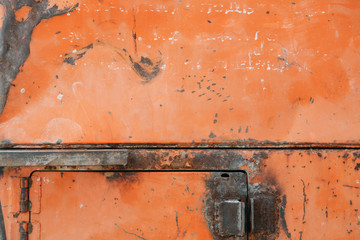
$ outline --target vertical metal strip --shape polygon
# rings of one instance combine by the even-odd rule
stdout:
[[[2,208],[1,199],[0,201],[0,240],[6,240],[6,234],[5,225],[3,213]]]

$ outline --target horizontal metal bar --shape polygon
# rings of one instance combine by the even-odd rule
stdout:
[[[268,158],[272,155],[284,151],[288,154],[295,153],[301,151],[305,152],[313,157],[320,158],[325,154],[329,152],[333,152],[342,151],[342,155],[357,158],[360,156],[360,150],[356,149],[251,149],[198,149],[188,148],[186,149],[88,149],[16,149],[0,150],[0,167],[29,166],[51,166],[52,169],[79,166],[90,167],[97,167],[98,170],[103,168],[107,169],[124,170],[238,170],[242,168],[257,170],[263,160]]]
[[[24,144],[0,143],[0,149],[71,149],[244,149],[248,150],[257,149],[360,149],[360,143],[317,143],[297,142],[299,143],[289,142],[249,141],[247,142],[234,142],[212,143],[179,143],[175,144],[157,143],[140,143],[130,144],[126,143],[108,144]]]
[[[124,150],[0,150],[0,166],[4,166],[8,167],[13,166],[81,166],[104,165],[116,165],[125,166],[127,163],[128,155],[128,151]]]

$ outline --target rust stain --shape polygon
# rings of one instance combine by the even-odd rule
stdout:
[[[134,176],[145,173],[127,174],[113,174],[117,171],[124,171],[153,170],[157,171],[153,176],[164,176],[178,170],[184,171],[209,170],[246,170],[248,174],[248,186],[249,200],[253,199],[255,224],[249,234],[249,239],[261,240],[261,235],[267,239],[299,239],[311,239],[319,237],[330,239],[356,239],[360,231],[356,228],[358,220],[356,207],[359,203],[357,196],[359,190],[355,168],[357,163],[358,150],[339,149],[315,150],[275,150],[193,149],[128,149],[128,164],[124,166],[50,166],[7,168],[3,170],[3,176],[0,180],[0,184],[9,186],[19,178],[29,176],[32,171],[39,170],[53,170],[62,172],[54,173],[58,180],[64,181],[68,179],[69,187],[74,187],[72,180],[76,174],[70,171],[114,171],[108,174],[100,173],[88,178],[88,182],[81,183],[81,191],[90,190],[93,196],[100,196],[102,191],[93,192],[92,180],[94,184],[100,181],[103,186],[115,187],[117,183],[126,187],[122,192],[123,196],[127,195],[126,204],[133,206],[134,201],[148,207],[148,195],[156,198],[161,207],[164,203],[164,199],[171,202],[165,210],[176,206],[178,217],[180,233],[178,239],[185,238],[183,234],[190,236],[193,232],[189,230],[187,223],[195,216],[202,218],[197,223],[203,224],[196,236],[210,236],[213,230],[205,224],[212,220],[206,216],[211,202],[206,203],[207,197],[213,193],[213,189],[210,185],[211,174],[207,173],[199,174],[204,185],[193,185],[192,176],[199,176],[193,172],[188,172],[187,178],[181,179],[163,178],[156,180],[157,185]],[[172,235],[174,239],[178,234],[176,222],[176,212],[172,209],[165,214],[151,219],[165,220],[172,228]],[[138,225],[138,221],[125,230],[150,239],[156,236],[155,232],[148,229],[143,232],[134,231]],[[16,195],[13,188],[0,188],[3,206],[9,205],[9,197]],[[21,216],[5,207],[4,211],[5,227],[9,226],[8,221],[17,221]],[[200,201],[204,199],[203,205],[195,206],[187,202],[180,202],[184,195]],[[152,226],[162,229],[163,224],[152,220]],[[176,197],[167,192],[167,187],[178,193]],[[269,208],[271,215],[264,217]],[[54,198],[52,190],[48,200]],[[125,225],[115,220],[119,227]],[[154,195],[156,191],[162,191],[162,194]],[[108,233],[107,239],[111,238],[113,233]],[[171,170],[171,172],[164,173],[160,170]],[[119,201],[110,198],[115,204]],[[199,211],[190,211],[198,207]],[[80,183],[80,179],[76,179],[76,183]],[[328,229],[337,229],[332,232]]]
[[[127,185],[129,186],[137,182],[139,182],[139,178],[137,174],[138,173],[130,172],[105,172],[104,175],[106,177],[107,181],[114,183],[120,183],[126,186]]]
[[[78,4],[68,8],[60,9],[56,4],[49,7],[49,1],[47,0],[40,1],[30,0],[19,1],[1,0],[0,4],[3,6],[5,14],[0,31],[0,115],[6,105],[7,97],[11,84],[15,79],[18,73],[30,54],[30,46],[31,36],[35,27],[43,20],[68,13],[76,9]],[[19,14],[23,11],[26,11],[22,14]],[[22,19],[26,16],[26,19]]]
[[[291,233],[289,232],[285,216],[286,205],[287,203],[286,195],[283,195],[282,198],[282,204],[280,212],[281,224],[284,231],[288,239],[291,239]]]

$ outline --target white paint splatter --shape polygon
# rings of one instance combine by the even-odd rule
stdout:
[[[20,91],[22,94],[25,93],[25,88],[22,88]]]
[[[63,96],[63,94],[59,93],[57,97],[58,100],[62,100]]]
[[[255,34],[255,40],[259,39],[258,38],[258,33],[261,31],[257,31]]]
[[[198,70],[202,67],[201,66],[199,62],[198,62],[196,66]]]

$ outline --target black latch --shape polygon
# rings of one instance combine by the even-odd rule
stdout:
[[[207,182],[207,187],[209,191],[206,203],[206,212],[209,227],[215,240],[238,240],[257,239],[261,239],[266,236],[271,236],[265,239],[273,239],[275,235],[278,222],[278,212],[279,204],[276,192],[265,187],[248,185],[246,172],[226,172],[220,173],[217,172],[212,174],[211,178]]]
[[[243,240],[247,239],[246,230],[246,205],[248,192],[247,191],[247,178],[245,172],[227,172],[225,173],[213,173],[211,178],[207,182],[207,186],[210,192],[207,202],[207,213],[209,221],[209,226],[213,234],[215,239],[239,239]]]
[[[240,236],[240,237],[245,235],[245,218],[246,214],[245,209],[245,203],[238,200],[234,199],[232,200],[225,200],[218,203],[216,207],[217,211],[218,221],[218,226],[219,234],[223,237]]]

